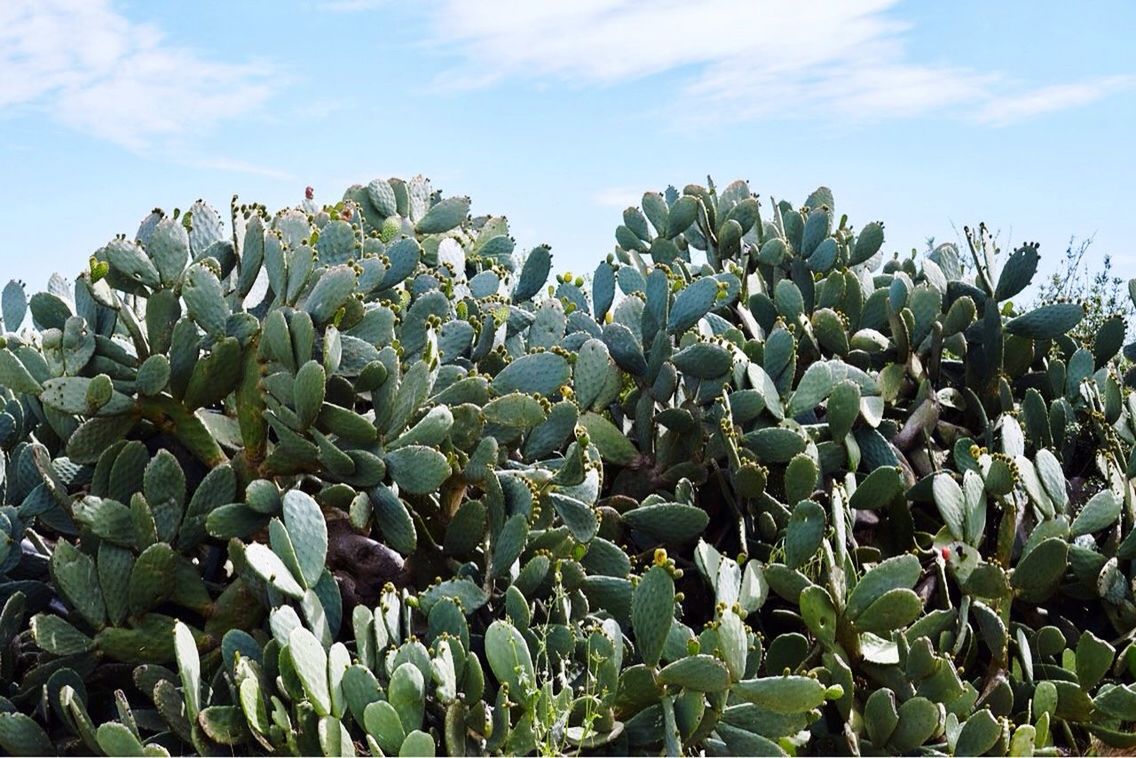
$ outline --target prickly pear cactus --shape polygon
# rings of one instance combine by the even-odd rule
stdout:
[[[1054,302],[1026,311],[1013,304],[1038,270],[1034,244],[1002,257],[983,227],[920,258],[886,257],[883,223],[852,226],[823,187],[799,206],[758,198],[744,182],[651,192],[624,213],[613,252],[587,279],[554,271],[549,247],[517,251],[503,216],[472,216],[469,197],[447,197],[421,177],[352,186],[334,206],[305,201],[276,213],[234,201],[228,219],[200,200],[184,213],[150,212],[132,238],[118,237],[96,252],[72,286],[59,277],[34,296],[14,281],[0,295],[5,340],[0,348],[0,750],[15,754],[558,754],[1054,754],[1136,746],[1136,600],[1136,415],[1124,318],[1109,319],[1087,344],[1071,339],[1084,314],[1079,303]]]

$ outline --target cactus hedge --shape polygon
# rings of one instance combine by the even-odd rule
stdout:
[[[943,244],[925,256],[887,256],[881,222],[852,227],[823,187],[799,205],[758,198],[745,182],[648,192],[616,229],[616,248],[587,278],[553,272],[549,247],[517,251],[504,216],[471,216],[469,197],[445,197],[420,177],[351,187],[336,205],[303,204],[275,213],[233,201],[229,220],[200,200],[184,213],[150,212],[133,237],[118,236],[96,252],[72,286],[58,276],[30,298],[16,281],[3,288],[0,360],[0,749],[10,754],[685,754],[1060,754],[1136,747],[1136,489],[1136,376],[1125,376],[1125,319],[1109,318],[1086,344],[1069,337],[1085,315],[1079,302],[1017,305],[1039,266],[1036,244],[1001,255],[984,227],[968,231],[966,250]]]

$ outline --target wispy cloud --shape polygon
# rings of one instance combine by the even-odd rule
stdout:
[[[251,175],[286,181],[295,181],[296,177],[292,174],[263,166],[244,160],[221,157],[211,158],[189,159],[181,161],[186,165],[196,168]]]
[[[1051,85],[1018,95],[993,99],[979,112],[978,119],[983,122],[999,126],[1047,113],[1085,105],[1136,87],[1136,76],[1112,76],[1078,83]]]
[[[1091,102],[1129,85],[1127,77],[1031,89],[1013,88],[1006,74],[940,62],[949,51],[934,50],[935,61],[915,59],[906,43],[910,25],[896,18],[897,0],[815,0],[804,14],[799,6],[778,0],[710,0],[695,5],[684,0],[578,0],[572,3],[534,3],[523,0],[484,0],[478,3],[444,0],[429,7],[438,51],[457,56],[457,64],[438,78],[440,86],[478,88],[509,80],[540,82],[551,80],[574,86],[619,84],[666,72],[680,72],[685,78],[675,98],[687,113],[712,113],[715,121],[770,116],[793,117],[829,114],[862,122],[948,111],[989,123],[1004,123]]]
[[[263,62],[233,63],[214,60],[199,51],[169,43],[158,26],[133,22],[114,10],[107,0],[5,0],[0,9],[0,115],[20,108],[41,110],[72,129],[136,150],[143,150],[159,142],[206,130],[224,120],[245,115],[259,107],[269,97],[271,67]]]

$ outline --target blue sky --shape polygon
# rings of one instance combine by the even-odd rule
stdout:
[[[1120,275],[1136,276],[1128,202],[1136,172],[1136,44],[1136,2],[820,2],[579,0],[569,3],[440,0],[406,3],[359,0],[282,0],[276,3],[160,3],[99,0],[3,0],[0,7],[0,197],[5,232],[0,239],[0,279],[19,278],[40,289],[54,270],[71,277],[114,233],[132,234],[151,207],[186,207],[200,196],[225,210],[232,193],[275,209],[300,202],[305,185],[314,185],[317,200],[335,201],[350,183],[423,173],[448,193],[472,195],[474,213],[507,214],[520,245],[552,244],[556,270],[589,271],[612,247],[622,208],[667,185],[746,178],[760,195],[799,202],[820,183],[833,187],[837,208],[856,225],[883,219],[889,251],[922,248],[928,237],[952,242],[963,225],[987,221],[1007,248],[1028,239],[1041,242],[1042,268],[1053,265],[1071,236],[1094,236],[1093,255],[1112,254]]]

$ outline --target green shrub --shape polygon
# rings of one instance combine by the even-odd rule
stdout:
[[[979,240],[966,275],[952,245],[917,260],[885,260],[882,223],[851,227],[822,187],[800,206],[760,203],[745,182],[646,194],[616,230],[617,250],[585,280],[565,273],[546,289],[553,259],[545,246],[517,255],[504,217],[469,217],[469,198],[443,197],[418,177],[351,187],[338,205],[277,212],[233,203],[231,229],[202,201],[182,216],[147,215],[134,239],[117,238],[96,253],[72,289],[59,278],[28,300],[17,282],[3,290],[0,437],[4,455],[0,561],[0,748],[12,753],[516,754],[542,752],[762,754],[922,752],[1044,754],[1136,745],[1136,607],[1133,603],[1136,407],[1115,365],[1126,335],[1124,318],[1104,319],[1085,345],[1070,338],[1086,315],[1080,302],[1055,301],[1021,313],[1006,305],[1032,282],[1039,262],[1035,245],[1016,250],[1000,268]]]

